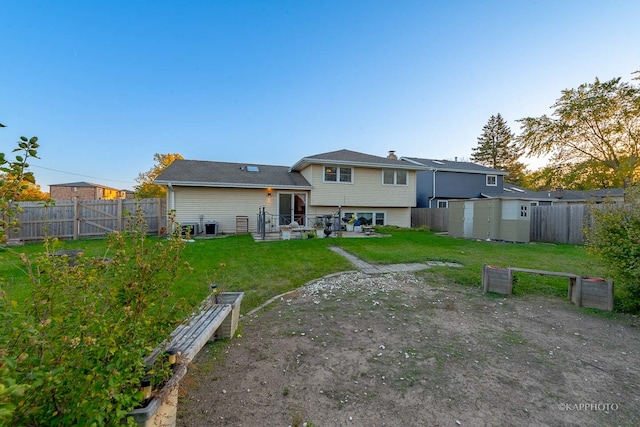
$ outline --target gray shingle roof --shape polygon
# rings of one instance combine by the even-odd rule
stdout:
[[[508,183],[504,183],[503,188],[503,192],[500,194],[484,192],[485,197],[510,197],[521,198],[544,201],[562,202],[588,202],[592,201],[598,203],[605,201],[608,198],[619,198],[624,196],[624,189],[618,188],[591,190],[554,190],[536,191],[528,189]]]
[[[344,165],[364,167],[405,169],[414,170],[421,170],[426,169],[419,165],[385,157],[376,156],[343,149],[342,150],[334,151],[305,157],[292,166],[292,170],[299,171],[312,164],[323,164]]]
[[[434,169],[445,171],[454,172],[477,173],[484,174],[507,175],[509,174],[507,172],[492,168],[470,162],[443,160],[429,159],[409,157],[402,157],[401,160],[422,165],[431,170]]]
[[[113,190],[122,191],[115,188],[99,184],[97,184],[89,182],[81,181],[83,182],[76,182],[57,184],[51,184],[50,187],[79,187],[100,188],[109,189]]]
[[[155,180],[155,184],[167,184],[192,186],[255,188],[289,188],[310,189],[311,187],[307,180],[298,172],[289,172],[289,168],[285,166],[279,166],[255,164],[189,160],[174,160]],[[253,167],[257,167],[257,171],[252,171]]]

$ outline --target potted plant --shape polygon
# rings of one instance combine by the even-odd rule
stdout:
[[[288,225],[282,225],[281,227],[280,225],[281,236],[282,240],[290,240],[291,238],[291,233],[292,227]]]
[[[348,220],[346,226],[346,231],[354,231],[354,225],[356,221],[356,217],[355,214],[352,214],[350,218]]]
[[[324,236],[324,230],[325,226],[322,220],[318,220],[314,225],[314,227],[316,234],[318,238],[323,238]]]

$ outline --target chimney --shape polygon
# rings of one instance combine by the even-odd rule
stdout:
[[[558,186],[556,189],[556,197],[560,199],[563,198],[564,194],[564,191],[562,186]]]
[[[398,159],[396,155],[394,150],[389,150],[387,158],[390,159],[396,160]]]

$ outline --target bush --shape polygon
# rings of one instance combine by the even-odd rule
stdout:
[[[586,232],[587,236],[587,246],[589,251],[601,257],[612,275],[616,278],[616,304],[621,311],[640,313],[640,192],[638,188],[631,188],[626,195],[626,203],[622,205],[609,204],[592,210],[592,220],[589,228]]]
[[[33,260],[21,254],[32,288],[24,304],[11,299],[0,290],[0,375],[0,425],[56,426],[61,425],[116,425],[127,419],[127,414],[144,400],[139,386],[143,377],[152,376],[157,384],[167,379],[171,371],[165,363],[147,367],[143,360],[176,326],[180,306],[167,306],[168,289],[176,277],[184,243],[178,234],[167,240],[152,242],[146,236],[146,226],[139,211],[129,217],[128,231],[110,234],[105,256],[93,259],[55,255],[56,240],[45,240],[45,252]]]

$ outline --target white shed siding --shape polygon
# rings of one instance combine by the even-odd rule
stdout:
[[[405,207],[415,206],[416,197],[415,171],[408,171],[408,185],[404,186],[382,185],[382,169],[352,168],[352,177],[353,183],[344,183],[324,182],[323,165],[313,165],[301,172],[313,186],[310,203],[314,206],[333,206],[340,205],[390,207],[400,206]]]
[[[249,232],[257,232],[257,215],[261,206],[266,206],[267,211],[276,212],[276,201],[275,192],[270,199],[266,190],[262,189],[203,188],[199,187],[180,187],[174,186],[174,199],[176,210],[176,218],[179,223],[199,223],[201,214],[204,222],[216,221],[219,225],[218,232],[229,233],[236,233],[236,216],[249,216]]]

